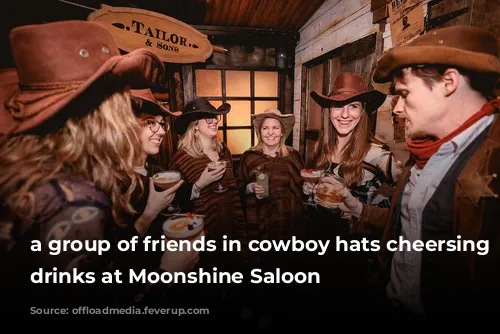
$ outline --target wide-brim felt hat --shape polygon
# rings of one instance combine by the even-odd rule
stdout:
[[[144,48],[135,50],[127,54],[121,55],[112,35],[104,25],[93,22],[75,20],[23,26],[13,28],[10,33],[10,44],[16,68],[0,71],[0,134],[13,135],[35,130],[46,125],[48,120],[56,120],[64,122],[66,118],[90,111],[108,96],[121,89],[150,87],[160,83],[165,73],[165,68],[163,63],[154,52]]]
[[[216,108],[211,104],[207,98],[199,98],[194,99],[190,101],[184,106],[182,110],[182,114],[175,119],[174,124],[174,131],[182,136],[186,132],[191,122],[202,119],[215,117],[219,115],[223,115],[228,113],[231,109],[231,105],[227,103],[223,103],[220,107]]]
[[[500,74],[500,50],[498,37],[487,30],[471,26],[451,26],[430,31],[414,39],[406,45],[392,48],[384,52],[378,61],[371,79],[373,86],[378,90],[387,94],[391,94],[392,76],[395,70],[411,66],[440,65],[447,65],[477,72]]]
[[[260,139],[260,131],[263,121],[267,118],[272,118],[277,119],[281,123],[283,128],[282,133],[285,140],[289,136],[292,131],[295,124],[295,116],[292,114],[283,114],[277,109],[266,109],[261,113],[252,115],[253,123],[256,132]]]
[[[377,110],[384,102],[386,98],[386,95],[374,89],[370,89],[366,88],[363,78],[359,74],[350,72],[342,72],[336,79],[332,89],[328,95],[324,95],[316,91],[312,91],[310,94],[314,101],[324,108],[330,108],[335,105],[342,105],[358,101],[366,104],[365,110],[371,114]]]
[[[148,87],[144,89],[131,89],[130,91],[131,97],[139,100],[143,103],[143,107],[141,108],[141,112],[153,115],[172,116],[180,116],[182,112],[173,112],[164,107],[157,101],[152,92]]]

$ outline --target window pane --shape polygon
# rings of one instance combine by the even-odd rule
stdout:
[[[251,115],[250,110],[251,106],[250,101],[228,101],[229,104],[231,104],[231,108],[230,112],[226,114],[227,120],[227,126],[250,126],[251,122],[250,115]]]
[[[216,108],[220,107],[222,105],[222,101],[218,100],[210,100],[209,102]]]
[[[231,97],[237,96],[240,97],[250,97],[250,71],[226,71],[226,96]]]
[[[221,70],[207,70],[201,69],[195,71],[196,83],[196,96],[222,96],[222,91]]]
[[[245,151],[250,148],[251,144],[251,129],[237,129],[231,130],[230,128],[227,132],[227,143],[228,147],[232,154],[241,154]]]
[[[223,142],[223,132],[222,130],[218,130],[217,135],[217,139],[219,142]]]
[[[255,97],[278,97],[278,72],[264,71],[255,71]]]
[[[255,112],[253,113],[258,114],[264,112],[264,110],[268,109],[269,108],[274,109],[278,109],[278,101],[255,101]]]

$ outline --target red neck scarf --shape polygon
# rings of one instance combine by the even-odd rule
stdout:
[[[446,136],[438,140],[434,139],[426,139],[412,140],[407,143],[412,158],[415,159],[418,168],[422,169],[430,158],[433,155],[438,151],[441,145],[447,142],[468,128],[480,119],[485,116],[493,114],[495,110],[500,108],[500,99],[497,98],[484,104],[480,111],[477,112],[468,119],[458,128]]]

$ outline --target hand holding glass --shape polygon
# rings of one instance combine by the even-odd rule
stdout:
[[[321,179],[316,190],[315,201],[320,205],[326,208],[337,209],[339,204],[343,202],[344,198],[343,194],[344,192],[345,186],[343,182],[343,179],[333,174],[325,173]]]
[[[256,180],[257,178],[256,184],[263,188],[263,193],[257,194],[256,193],[256,198],[261,199],[267,198],[269,195],[269,178],[267,174],[263,172],[260,172],[256,174]]]
[[[172,170],[166,171],[154,174],[153,177],[153,181],[155,185],[155,189],[158,191],[164,191],[172,187],[178,183],[181,179],[181,175],[179,172]],[[160,212],[165,215],[170,215],[179,212],[180,208],[174,207],[171,202],[166,209]]]
[[[305,169],[301,170],[301,176],[304,181],[304,182],[313,184],[313,186],[317,184],[318,183],[323,172],[321,170],[311,169]],[[314,200],[313,193],[311,192],[306,202],[303,202],[304,204],[313,206],[317,204]]]
[[[209,163],[208,163],[207,167],[209,172],[213,171],[221,167],[225,167],[226,165],[226,161],[224,160],[221,160],[217,161],[213,161]],[[213,191],[216,193],[221,193],[227,191],[228,188],[219,179],[215,184],[214,182]]]

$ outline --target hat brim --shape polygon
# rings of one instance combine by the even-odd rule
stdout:
[[[366,109],[367,113],[371,114],[377,111],[377,110],[385,101],[387,96],[381,92],[377,90],[369,90],[364,92],[356,94],[348,93],[339,94],[331,96],[327,96],[322,94],[315,91],[311,91],[310,95],[316,103],[325,108],[330,108],[336,104],[341,103],[349,103],[358,101],[366,103]]]
[[[167,109],[158,103],[149,99],[142,97],[131,95],[136,99],[143,101],[146,105],[144,110],[144,114],[145,113],[153,115],[160,115],[165,117],[168,116],[174,116],[178,117],[183,113],[179,112],[173,112]]]
[[[295,124],[295,116],[292,114],[277,115],[272,113],[262,113],[258,114],[252,115],[254,128],[260,139],[260,129],[263,122],[266,118],[273,118],[279,120],[283,127],[283,135],[285,139],[290,135],[292,131]]]
[[[432,45],[433,46],[408,46],[394,47],[383,54],[372,74],[371,80],[375,89],[387,94],[391,94],[392,75],[396,70],[414,65],[448,65],[452,67],[459,67],[477,72],[494,73],[500,74],[500,60],[493,55],[449,47]]]
[[[175,132],[182,135],[186,132],[191,122],[201,119],[214,117],[215,116],[227,114],[231,109],[231,105],[227,103],[223,103],[222,105],[218,107],[215,111],[206,111],[196,110],[182,113],[174,122],[174,126],[173,127]]]
[[[143,88],[158,84],[162,79],[165,72],[164,64],[156,54],[146,49],[137,49],[127,54],[114,56],[109,59],[88,79],[73,90],[52,91],[48,90],[20,90],[18,77],[15,68],[0,73],[0,133],[11,135],[23,133],[45,126],[48,120],[57,114],[59,121],[62,116],[59,112],[71,104],[71,107],[89,108],[94,107],[105,98],[118,90],[127,87],[136,88]],[[11,113],[5,108],[5,102],[15,99],[15,104],[23,108],[22,115],[35,115],[21,119],[15,119],[15,111]],[[64,117],[72,116],[68,114]],[[87,108],[86,112],[91,111]]]

